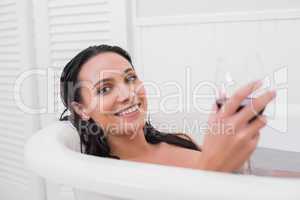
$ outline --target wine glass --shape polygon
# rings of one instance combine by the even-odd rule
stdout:
[[[215,82],[217,90],[218,90],[217,95],[216,102],[218,107],[221,108],[222,105],[226,100],[228,98],[233,94],[235,90],[243,84],[239,79],[235,79],[230,71],[231,69],[228,64],[227,64],[225,59],[218,57],[217,62],[215,74]],[[237,173],[246,174],[252,174],[252,167],[251,158],[249,158],[237,172]],[[242,109],[247,104],[251,103],[251,98],[247,98],[245,101],[244,100],[238,110]],[[238,70],[235,70],[235,75],[241,77],[243,76],[243,70],[239,72]],[[250,70],[246,69],[246,76],[250,75]],[[249,121],[254,120],[253,118]]]

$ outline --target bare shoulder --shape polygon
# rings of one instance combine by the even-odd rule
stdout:
[[[165,148],[165,152],[167,152],[165,159],[166,160],[170,163],[175,166],[189,168],[198,169],[198,167],[199,159],[202,154],[202,152],[187,148],[179,148],[179,147],[175,145],[171,145],[166,143]],[[200,146],[192,139],[192,137],[187,134],[183,133],[172,133],[183,139],[191,141],[201,150]]]

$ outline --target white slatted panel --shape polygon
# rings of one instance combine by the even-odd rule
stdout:
[[[33,67],[32,57],[33,51],[32,44],[29,45],[31,32],[30,25],[30,7],[29,0],[18,1],[16,0],[1,0],[0,3],[0,199],[8,200],[31,199],[35,199],[35,191],[32,189],[36,187],[37,181],[26,168],[23,157],[24,149],[24,145],[29,136],[36,130],[35,125],[38,126],[38,122],[34,121],[35,117],[25,113],[17,106],[14,96],[14,92],[15,82],[23,71]],[[31,103],[33,98],[30,88],[32,78],[29,82],[22,84],[21,97],[27,103]]]
[[[15,104],[13,94],[14,84],[18,74],[21,70],[21,62],[20,53],[21,45],[18,23],[17,8],[16,1],[10,0],[0,2],[0,182],[5,182],[16,183],[20,187],[28,187],[28,180],[29,176],[27,172],[24,168],[23,159],[23,149],[25,140],[24,129],[24,124],[22,119],[24,115]]]
[[[76,53],[89,46],[105,43],[110,43],[111,39],[110,34],[111,20],[109,0],[89,0],[85,1],[81,0],[48,0],[49,40],[49,47],[50,53],[49,57],[50,61],[50,66],[55,69],[55,87],[54,91],[55,101],[55,106],[54,111],[60,113],[62,110],[62,106],[59,94],[59,77],[62,69],[69,60],[76,55]]]

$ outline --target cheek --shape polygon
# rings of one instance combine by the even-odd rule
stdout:
[[[144,87],[142,86],[143,87],[139,87],[137,91],[136,91],[138,96],[141,97],[145,97],[146,96],[146,92]]]
[[[143,107],[145,111],[147,107],[147,100],[146,91],[144,87],[145,86],[140,86],[136,92],[137,96],[138,96],[139,100],[143,102]]]
[[[90,105],[92,101],[93,97],[92,90],[88,88],[83,87],[80,92],[81,92],[81,97],[85,106],[90,107],[91,107]]]
[[[136,94],[140,97],[146,98],[146,92],[143,82],[138,80],[138,81],[134,87],[135,89]]]
[[[112,95],[110,96],[102,96],[98,94],[96,94],[90,89],[91,90],[85,89],[83,89],[82,92],[83,101],[85,105],[85,106],[90,114],[97,113],[104,113],[109,112],[113,102],[112,97],[113,99]]]
[[[104,126],[110,121],[114,111],[114,105],[115,99],[113,95],[109,96],[102,97],[98,95],[97,94],[94,98],[95,103],[96,102],[94,107],[91,111],[90,116],[97,122]]]

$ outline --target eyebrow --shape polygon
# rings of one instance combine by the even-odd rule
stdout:
[[[105,78],[100,80],[94,84],[93,88],[97,86],[97,85],[101,83],[108,82],[112,79],[110,78]],[[135,71],[131,68],[128,68],[124,70],[123,73],[124,74],[125,74],[131,71]]]

